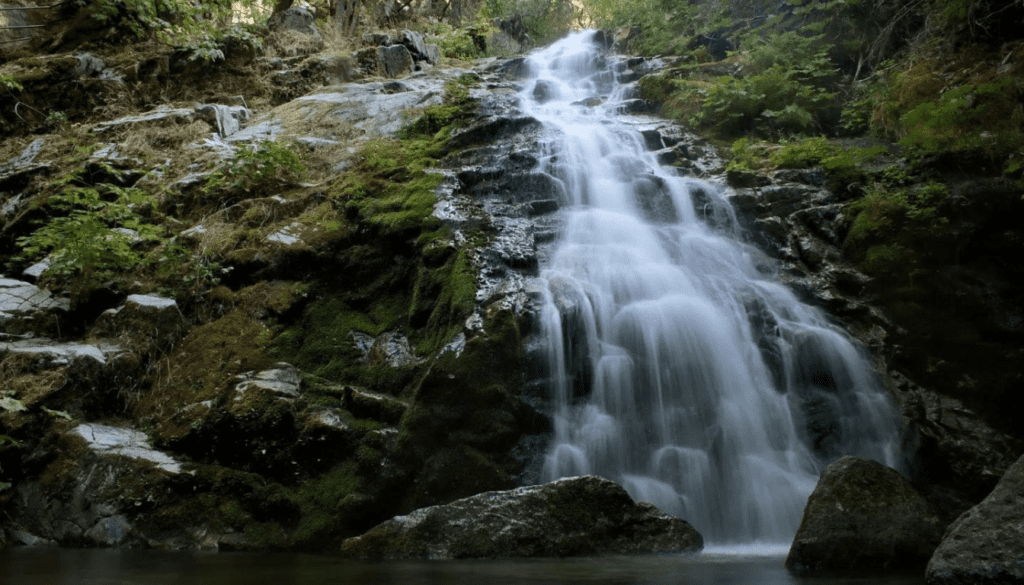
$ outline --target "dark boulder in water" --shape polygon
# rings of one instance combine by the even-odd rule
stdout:
[[[944,526],[933,509],[898,472],[874,461],[847,455],[826,468],[807,505],[801,523],[786,561],[786,567],[800,574],[816,574],[847,571],[870,572],[883,570],[923,568],[941,539]]]
[[[962,515],[952,524],[927,566],[926,580],[929,585],[978,585],[1019,583],[1024,582],[1024,457],[1020,457],[1006,473],[991,494],[979,504]]]
[[[621,486],[609,480],[593,476],[583,476],[505,491],[484,493],[447,504],[419,509],[406,516],[398,516],[377,526],[361,536],[343,541],[341,552],[350,557],[391,559],[414,558],[444,559],[584,556],[588,555],[699,552],[703,547],[703,537],[684,520],[667,515],[648,503],[635,503]]]

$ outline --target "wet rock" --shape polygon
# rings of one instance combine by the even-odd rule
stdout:
[[[135,430],[92,423],[84,423],[75,427],[72,432],[84,438],[89,449],[103,456],[119,456],[153,463],[160,469],[172,473],[178,473],[182,470],[180,464],[171,457],[164,453],[153,449],[146,434]]]
[[[876,462],[858,457],[846,456],[827,467],[807,503],[801,523],[786,561],[786,568],[801,574],[818,574],[837,571],[869,572],[883,570],[922,568],[941,539],[943,525],[931,505],[897,472]]]
[[[409,558],[454,559],[458,558],[557,557],[609,554],[633,554],[698,552],[704,547],[701,535],[683,520],[666,515],[649,504],[633,502],[623,488],[608,480],[592,476],[585,476],[501,492],[489,492],[443,505],[420,509],[408,515],[393,518],[362,535],[342,542],[341,553],[349,557],[394,559]]]
[[[270,369],[258,372],[250,372],[241,374],[237,377],[240,381],[235,388],[235,401],[242,401],[248,391],[259,390],[290,398],[298,397],[301,385],[301,381],[298,370],[292,365],[285,363],[277,363]]]
[[[925,576],[928,585],[990,585],[1024,582],[1024,457],[1020,457],[1009,469],[989,496],[957,519],[946,532],[945,536],[928,563]]]
[[[407,337],[397,332],[386,332],[375,338],[360,332],[353,331],[349,334],[357,348],[362,352],[364,361],[370,365],[387,365],[391,367],[399,367],[423,363],[423,359],[416,356],[410,345]]]
[[[211,125],[214,129],[218,131],[221,137],[228,137],[241,129],[242,123],[249,120],[253,113],[245,106],[230,106],[218,104],[205,104],[196,107],[196,114]]]
[[[91,528],[84,535],[85,539],[95,546],[106,547],[117,547],[126,541],[132,529],[131,525],[127,518],[123,515],[116,515],[101,519]]]
[[[9,535],[11,540],[15,543],[24,546],[55,546],[58,544],[55,541],[39,537],[23,530],[11,530]]]
[[[538,80],[535,85],[534,89],[532,93],[534,100],[541,104],[551,100],[556,94],[557,90],[550,83],[545,80]]]
[[[762,175],[752,172],[733,169],[726,172],[726,181],[729,186],[735,188],[745,188],[762,187],[768,184],[769,180]]]

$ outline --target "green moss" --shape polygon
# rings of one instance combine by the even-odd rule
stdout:
[[[321,476],[305,482],[297,491],[296,495],[302,514],[301,520],[291,539],[293,545],[303,547],[316,546],[318,539],[326,538],[339,532],[351,532],[350,523],[360,515],[358,508],[365,498],[359,491],[363,481],[354,462],[349,462],[339,465]]]

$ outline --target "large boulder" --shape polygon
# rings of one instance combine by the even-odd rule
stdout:
[[[879,463],[858,457],[846,456],[826,468],[809,500],[786,562],[786,567],[792,571],[805,574],[845,571],[869,572],[879,570],[922,568],[940,541],[943,528],[941,521],[930,505],[898,472]]]
[[[961,516],[951,526],[926,567],[926,580],[929,585],[970,585],[1024,583],[1024,455],[1010,467],[989,496]]]
[[[584,476],[506,491],[484,493],[447,504],[417,510],[406,516],[396,517],[381,524],[359,537],[351,538],[342,543],[341,552],[349,557],[394,559],[409,558],[453,559],[460,558],[532,557],[559,557],[604,554],[633,554],[701,551],[703,547],[702,536],[685,521],[665,514],[649,503],[635,503],[621,486],[609,480],[593,476]]]

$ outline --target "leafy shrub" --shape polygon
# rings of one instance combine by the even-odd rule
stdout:
[[[258,189],[268,189],[277,188],[299,181],[307,169],[298,156],[289,146],[270,140],[266,140],[255,146],[240,148],[232,159],[224,163],[208,177],[204,189],[207,195],[218,195],[222,199],[235,195],[248,194]]]
[[[900,145],[929,152],[966,150],[983,146],[984,142],[980,130],[987,127],[993,128],[1005,123],[1006,119],[993,110],[1001,109],[999,102],[1005,100],[1004,91],[1012,80],[1008,78],[994,83],[985,83],[974,86],[968,84],[946,91],[938,100],[921,103],[900,117],[900,121],[906,130],[906,136],[900,140]]]
[[[578,18],[578,12],[573,3],[567,0],[484,0],[479,14],[488,19],[499,18],[506,19],[518,14],[522,16],[524,26],[534,43],[541,45],[551,42],[571,31]]]
[[[821,126],[820,119],[822,111],[833,103],[834,94],[826,89],[834,72],[827,55],[827,45],[819,41],[820,37],[804,37],[795,32],[787,32],[774,36],[751,50],[748,58],[753,74],[742,77],[733,77],[711,87],[696,121],[728,135],[756,131],[781,134],[806,132]]]
[[[23,86],[17,82],[13,76],[5,74],[0,74],[0,85],[3,85],[6,89],[10,90],[23,91]]]
[[[159,41],[172,45],[202,43],[204,38],[219,41],[227,36],[238,35],[239,27],[228,27],[223,24],[231,21],[233,8],[269,12],[275,1],[269,0],[239,0],[235,2],[220,0],[199,3],[188,0],[94,0],[90,2],[83,0],[74,0],[79,5],[89,7],[91,17],[106,26],[116,24],[125,28],[140,39],[152,34]]]
[[[430,28],[429,32],[436,35],[434,41],[439,47],[444,57],[456,59],[473,59],[484,56],[484,52],[480,50],[473,34],[482,34],[490,30],[491,26],[483,24],[473,28],[455,28],[446,23],[440,22]]]
[[[136,212],[137,208],[151,201],[151,197],[142,190],[105,183],[92,187],[67,186],[61,193],[50,197],[46,204],[48,211],[55,215],[45,221],[44,225],[28,236],[20,238],[17,243],[27,257],[36,258],[49,254],[50,263],[47,272],[54,275],[69,276],[80,271],[89,279],[101,279],[133,268],[143,262],[143,255],[134,247],[138,239],[151,241],[160,239],[159,228],[151,224]]]
[[[830,189],[837,192],[853,191],[853,187],[864,182],[866,174],[862,164],[886,152],[885,147],[853,148],[845,149],[823,137],[815,137],[799,142],[787,144],[770,156],[771,163],[781,168],[803,168],[813,166],[820,166],[825,170]]]

